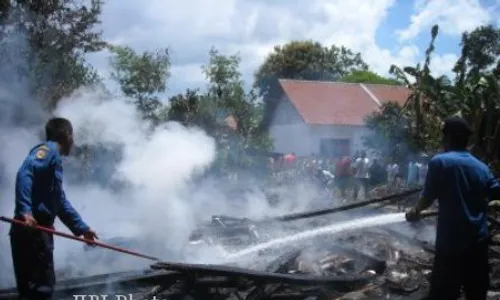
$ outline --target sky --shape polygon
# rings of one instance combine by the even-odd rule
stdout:
[[[343,45],[361,54],[372,70],[382,75],[387,75],[391,64],[402,66],[414,65],[423,59],[424,52],[430,40],[430,29],[435,23],[441,27],[436,43],[436,50],[432,63],[433,72],[440,75],[449,73],[460,52],[460,40],[462,32],[472,30],[480,25],[489,24],[500,25],[500,0],[277,0],[106,0],[103,8],[101,29],[105,40],[113,44],[130,46],[137,51],[154,50],[167,47],[171,50],[171,77],[168,82],[167,96],[184,92],[188,88],[205,88],[207,84],[200,67],[208,62],[208,52],[212,46],[227,55],[238,53],[242,59],[240,69],[247,87],[251,86],[254,73],[275,45],[284,44],[292,40],[314,40],[326,45]],[[117,90],[109,78],[109,53],[102,52],[89,55],[88,59],[112,90]]]

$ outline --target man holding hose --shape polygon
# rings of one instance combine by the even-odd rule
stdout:
[[[16,179],[14,219],[25,221],[26,227],[13,224],[10,231],[12,255],[19,299],[51,299],[55,282],[55,276],[53,258],[53,238],[52,234],[30,228],[37,225],[52,228],[56,217],[57,217],[77,236],[83,235],[86,240],[93,241],[97,236],[84,222],[66,198],[62,185],[63,173],[61,156],[69,155],[73,142],[73,131],[71,123],[63,118],[53,118],[47,122],[45,129],[46,133],[46,142],[36,146],[31,150],[18,171]]]
[[[445,152],[434,156],[429,163],[422,196],[415,206],[406,215],[407,221],[415,221],[419,219],[420,212],[430,206],[434,200],[438,198],[439,210],[436,238],[436,251],[432,274],[429,299],[458,299],[462,286],[467,299],[481,300],[486,298],[489,282],[488,251],[487,200],[493,200],[500,199],[500,185],[486,165],[469,153],[466,149],[472,131],[466,121],[459,117],[451,117],[445,120],[443,128],[443,140]]]

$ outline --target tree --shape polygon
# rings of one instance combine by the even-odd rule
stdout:
[[[500,155],[500,34],[500,29],[490,25],[478,27],[471,32],[465,32],[462,37],[462,53],[453,70],[457,74],[454,86],[450,93],[455,101],[451,101],[455,110],[470,122],[474,129],[472,141],[474,151],[487,161],[499,163]]]
[[[110,50],[114,55],[110,60],[112,70],[111,77],[120,84],[122,92],[126,95],[134,99],[137,107],[144,117],[152,119],[156,119],[161,105],[159,98],[159,94],[166,91],[167,81],[170,75],[169,69],[170,67],[170,59],[168,49],[162,49],[155,52],[146,52],[139,54],[129,47],[111,46]]]
[[[489,73],[500,72],[500,29],[496,28],[491,25],[486,26],[480,26],[470,33],[468,32],[463,33],[461,42],[462,50],[461,56],[453,70],[460,75],[457,79],[461,81],[465,80],[467,75],[468,77],[476,76],[484,72]]]
[[[259,68],[255,76],[255,87],[259,89],[261,95],[268,93],[273,83],[277,79],[329,80],[334,81],[354,71],[363,70],[367,70],[368,66],[362,59],[360,53],[355,53],[343,46],[339,47],[333,45],[329,47],[324,47],[320,43],[311,41],[293,41],[283,46],[275,46],[273,51]]]
[[[393,78],[386,78],[376,73],[366,70],[361,71],[355,71],[347,75],[340,78],[339,80],[340,82],[357,83],[378,84],[395,85],[399,85],[403,84],[403,83]]]
[[[238,69],[241,60],[238,55],[225,56],[220,54],[215,48],[212,48],[209,53],[209,63],[203,66],[202,67],[202,71],[209,82],[208,91],[208,95],[213,102],[213,114],[217,116],[220,121],[224,119],[227,115],[236,113],[237,107],[243,104],[245,95],[241,74]]]
[[[374,151],[382,157],[391,158],[398,162],[404,162],[408,155],[415,152],[417,148],[413,145],[409,128],[411,124],[411,120],[402,113],[403,108],[396,103],[388,102],[382,105],[380,112],[373,113],[365,118],[366,125],[372,133],[364,138],[364,142],[365,146]]]
[[[9,50],[9,44],[21,37],[27,38],[27,44],[15,53],[27,62],[21,71],[31,83],[32,94],[47,108],[54,108],[58,100],[82,85],[92,84],[98,82],[99,78],[90,66],[84,60],[84,54],[101,50],[106,45],[101,39],[101,32],[94,29],[95,25],[99,24],[102,2],[98,0],[91,0],[85,5],[75,0],[56,0],[46,1],[24,0],[3,0],[0,6],[0,23],[2,27],[2,54]],[[9,39],[5,38],[17,34],[17,38]],[[6,59],[6,55],[2,55],[2,59]]]
[[[201,68],[208,81],[207,93],[203,94],[196,90],[188,90],[184,93],[170,97],[167,115],[167,120],[180,122],[186,126],[195,126],[203,128],[207,133],[215,138],[218,148],[216,161],[213,170],[223,174],[237,169],[250,167],[258,163],[258,158],[245,155],[250,150],[258,149],[264,152],[268,151],[272,145],[268,135],[257,130],[263,114],[263,106],[254,92],[245,93],[239,69],[240,57],[236,55],[224,55],[214,48],[209,51],[209,62]]]
[[[445,99],[447,96],[445,87],[449,85],[449,81],[447,77],[443,76],[436,78],[431,75],[430,65],[432,52],[435,50],[434,43],[438,33],[438,26],[435,24],[431,30],[431,40],[425,54],[426,54],[423,66],[419,63],[414,67],[405,67],[402,69],[394,65],[390,66],[390,73],[395,75],[397,79],[405,83],[409,88],[411,92],[403,111],[412,122],[409,129],[417,148],[428,150],[432,150],[437,148],[439,143],[438,135],[439,136],[441,121],[438,115],[444,113],[443,109],[446,105],[433,105],[436,103],[446,103]],[[410,80],[409,76],[414,78]]]
[[[410,143],[420,149],[436,151],[440,143],[440,127],[443,119],[451,115],[460,115],[469,121],[474,130],[471,140],[471,148],[476,155],[499,168],[500,154],[500,71],[500,30],[492,26],[481,26],[470,32],[465,32],[462,37],[462,53],[453,69],[456,75],[454,80],[449,80],[446,76],[435,77],[431,74],[430,67],[431,55],[434,50],[434,41],[438,33],[437,25],[431,29],[431,42],[426,52],[426,57],[422,68],[420,63],[415,67],[403,67],[391,66],[391,71],[400,80],[405,82],[411,90],[410,96],[401,114],[410,121],[409,131]],[[374,126],[376,131],[386,130],[381,126]]]
[[[209,83],[207,95],[199,102],[201,111],[205,114],[204,121],[207,114],[217,124],[214,134],[219,146],[218,168],[227,170],[251,166],[255,162],[245,154],[249,148],[255,148],[268,150],[271,144],[267,134],[258,131],[258,127],[261,121],[262,113],[262,105],[257,104],[257,97],[255,92],[245,93],[239,69],[240,57],[236,55],[227,56],[219,53],[214,47],[209,52],[210,58],[208,64],[201,67]],[[228,120],[235,120],[235,127],[228,126]]]
[[[197,90],[192,90],[188,89],[184,94],[179,94],[174,96],[169,99],[169,107],[167,111],[167,120],[179,122],[185,126],[196,126],[204,129],[210,135],[215,135],[217,124],[215,119],[215,115],[212,114],[210,103],[205,95],[201,95]]]
[[[355,53],[348,49],[342,46],[338,47],[334,45],[326,47],[317,42],[309,41],[293,41],[283,46],[275,46],[273,51],[266,59],[256,72],[254,86],[258,91],[259,96],[263,96],[266,104],[265,115],[261,125],[262,129],[267,128],[271,121],[276,107],[279,89],[277,84],[279,79],[323,80],[336,81],[354,71],[359,71],[368,70],[368,66],[362,59],[360,53]]]
[[[9,88],[15,89],[14,94],[19,98],[24,97],[35,100],[49,115],[61,98],[68,95],[81,86],[99,84],[101,80],[92,67],[83,59],[87,53],[99,51],[107,44],[101,40],[101,31],[94,29],[98,24],[102,6],[102,2],[98,0],[79,1],[75,0],[49,0],[45,1],[25,0],[1,0],[0,5],[0,66],[2,75],[0,79],[3,85],[13,84]],[[33,106],[26,108],[23,100],[10,102],[15,112],[14,122],[18,125],[32,125],[34,117],[38,117],[42,114]],[[84,154],[82,160],[89,162],[88,155],[92,151],[87,147],[76,148],[77,152]],[[81,175],[85,177],[88,170],[81,168]],[[43,120],[35,118],[35,125]],[[34,104],[29,100],[30,105]]]
[[[243,83],[239,69],[240,57],[237,55],[226,56],[219,53],[215,48],[210,51],[210,60],[208,64],[202,67],[205,75],[209,81],[208,96],[216,104],[212,106],[216,109],[215,114],[220,118],[225,120],[228,115],[232,115],[237,121],[238,125],[236,131],[244,137],[249,137],[255,134],[256,126],[255,119],[261,117],[262,105],[258,105],[257,96],[254,90],[246,94],[243,87]]]

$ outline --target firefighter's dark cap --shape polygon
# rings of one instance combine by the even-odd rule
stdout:
[[[458,116],[453,116],[446,119],[445,120],[443,126],[443,132],[445,135],[460,136],[468,136],[472,134],[472,130],[467,121],[464,119]]]

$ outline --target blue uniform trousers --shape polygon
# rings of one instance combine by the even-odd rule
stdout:
[[[20,300],[51,300],[55,283],[55,275],[53,259],[53,251],[54,247],[52,234],[39,231],[32,229],[14,225],[11,229],[10,234],[11,245],[15,276]]]
[[[488,241],[484,241],[473,246],[468,250],[462,253],[456,253],[437,250],[435,256],[431,279],[430,293],[428,299],[445,300],[454,300],[458,299],[462,288],[467,300],[485,300],[487,297],[487,291],[489,287]]]

